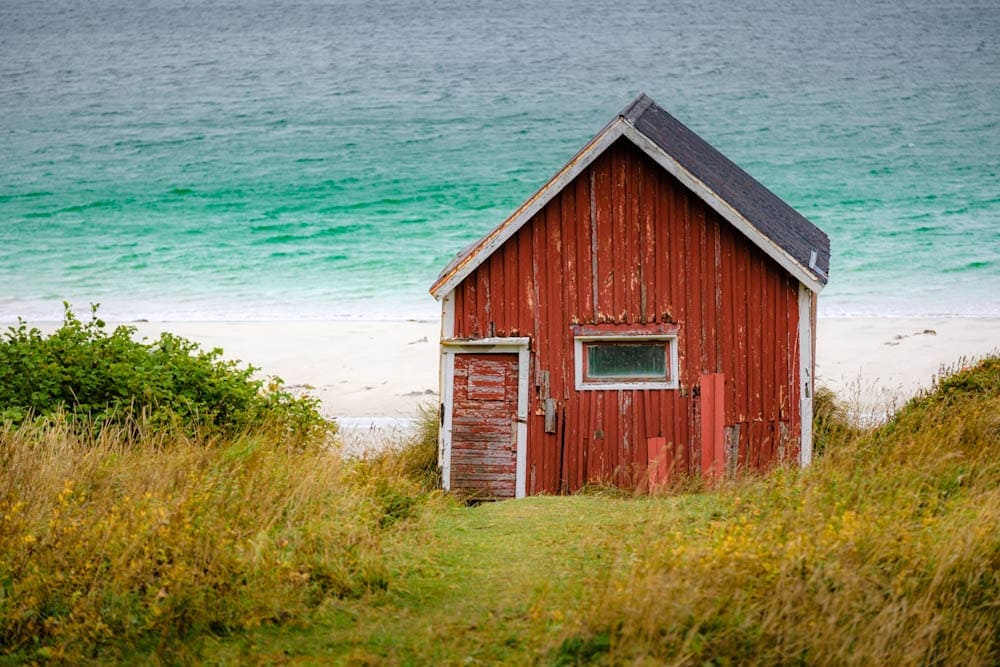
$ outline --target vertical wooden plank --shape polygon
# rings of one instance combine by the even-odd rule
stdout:
[[[562,206],[564,198],[560,196],[550,202],[546,219],[547,243],[547,256],[549,265],[556,269],[548,272],[546,278],[548,283],[547,296],[548,306],[545,312],[548,320],[547,333],[548,354],[551,360],[550,366],[554,372],[552,391],[554,396],[562,395],[567,369],[564,361],[572,351],[565,348],[564,331],[568,330],[563,323],[566,306],[563,300],[564,288],[563,284],[567,276],[564,259],[561,234],[563,217]]]
[[[643,154],[635,147],[629,145],[625,191],[626,197],[625,207],[627,280],[626,295],[626,322],[645,322],[645,315],[641,296],[642,264],[643,249],[641,243],[643,227],[639,212],[642,189],[640,158]]]
[[[517,248],[517,244],[508,242],[503,247],[504,252],[502,260],[504,264],[504,274],[503,335],[512,336],[518,335],[516,317],[518,302],[517,294],[518,280],[518,270],[519,266]]]
[[[670,303],[669,292],[669,268],[672,259],[670,242],[672,235],[669,225],[669,206],[666,196],[666,175],[661,172],[657,172],[654,178],[655,186],[655,199],[656,203],[654,225],[655,243],[654,265],[656,293],[654,311],[654,321],[666,321]]]
[[[752,314],[750,323],[752,328],[750,339],[752,347],[751,360],[751,378],[753,402],[751,412],[754,420],[762,419],[763,407],[763,342],[762,322],[763,318],[763,304],[761,296],[762,288],[762,264],[759,255],[755,252],[751,259],[750,271],[751,287],[750,307]]]
[[[686,297],[686,280],[684,244],[684,226],[679,199],[684,195],[684,190],[672,175],[663,174],[662,184],[664,192],[664,201],[668,222],[669,260],[666,267],[667,291],[669,302],[668,311],[674,322],[679,324],[679,373],[680,390],[674,394],[669,406],[668,416],[673,432],[673,444],[672,459],[675,473],[690,474],[687,452],[692,406],[691,392],[694,383],[688,359],[686,340],[690,334],[686,319],[685,301]]]
[[[765,423],[761,420],[757,419],[750,423],[751,437],[750,445],[752,452],[752,461],[753,469],[761,472],[764,468],[763,452],[765,429]]]
[[[532,230],[532,242],[534,250],[533,262],[537,267],[537,282],[535,286],[536,310],[533,315],[537,334],[534,348],[537,373],[548,372],[550,384],[553,359],[549,356],[548,339],[548,308],[547,289],[551,273],[548,254],[546,227],[547,214],[552,202],[535,215]],[[534,444],[537,451],[537,461],[535,471],[537,485],[540,493],[551,492],[553,471],[551,463],[552,457],[552,438],[544,433],[544,428],[540,428]],[[535,420],[544,421],[537,413],[541,407],[541,404],[535,406],[534,416]],[[539,375],[534,380],[539,383]],[[543,401],[545,396],[538,399]]]
[[[766,406],[766,417],[770,430],[779,419],[779,411],[782,395],[782,387],[779,377],[779,371],[782,353],[781,338],[778,334],[783,328],[777,328],[779,313],[779,299],[780,293],[778,284],[779,268],[772,261],[768,260],[768,272],[766,278],[767,299],[769,306],[769,316],[764,325],[765,344],[770,348],[771,366],[766,380],[771,387],[770,392],[770,402]],[[771,437],[772,447],[776,440]]]
[[[702,429],[701,415],[702,407],[701,403],[702,397],[700,393],[700,375],[695,375],[695,381],[699,388],[699,394],[692,394],[690,401],[688,435],[685,444],[686,448],[685,457],[688,467],[687,471],[691,476],[699,473],[700,465],[701,427]]]
[[[708,234],[704,203],[694,197],[688,197],[691,203],[693,231],[697,240],[698,255],[697,260],[698,281],[700,296],[695,303],[699,321],[699,331],[700,353],[699,360],[701,372],[708,372],[713,368],[709,360],[709,351],[714,349],[714,339],[711,332],[712,322],[712,310],[711,306],[714,302],[713,287],[714,283],[712,265],[708,243]]]
[[[749,331],[749,313],[748,303],[749,295],[747,270],[749,259],[747,242],[741,238],[736,245],[736,288],[733,293],[736,301],[736,361],[738,369],[737,392],[737,421],[744,422],[749,421],[750,409],[750,380],[749,373],[750,367],[748,343]]]
[[[488,280],[490,288],[490,317],[484,322],[485,336],[496,336],[496,320],[502,317],[503,302],[504,298],[502,267],[498,254],[494,254],[486,262],[488,273]]]
[[[725,473],[724,400],[724,376],[718,372],[701,375],[700,425],[701,429],[701,471],[703,476],[710,480],[720,479]]]
[[[634,392],[621,390],[618,394],[618,405],[620,432],[619,439],[614,449],[616,454],[618,474],[616,476],[616,482],[626,486],[630,486],[630,469],[632,461],[633,435],[633,402]]]
[[[537,301],[535,297],[535,282],[536,278],[535,255],[532,236],[527,229],[522,228],[511,242],[516,242],[518,249],[519,264],[517,284],[518,301],[517,306],[517,319],[521,335],[537,336],[537,330],[534,320],[534,313],[537,309]]]
[[[576,214],[573,229],[576,239],[577,260],[576,258],[577,278],[576,285],[578,298],[576,312],[577,322],[593,322],[593,289],[592,261],[593,255],[592,212],[596,220],[596,210],[592,210],[591,184],[594,179],[593,166],[589,166],[576,180],[575,188]]]
[[[802,409],[799,389],[800,367],[799,342],[798,337],[800,312],[797,296],[797,286],[794,280],[789,280],[789,291],[795,289],[796,298],[789,297],[788,313],[792,314],[789,318],[787,335],[789,339],[789,363],[790,391],[789,395],[792,408],[791,412],[792,436],[794,443],[794,457],[798,459],[801,447],[802,425],[801,421]]]
[[[617,462],[617,453],[620,447],[618,430],[621,422],[619,414],[617,396],[612,392],[600,391],[599,395],[601,426],[605,436],[602,445],[601,452],[603,464],[603,480],[607,483],[613,483]]]
[[[547,372],[551,383],[551,365],[554,361],[545,344],[545,319],[543,315],[545,306],[544,288],[547,272],[545,254],[544,235],[540,218],[530,231],[533,270],[532,291],[535,307],[532,313],[533,336],[531,345],[534,374],[529,394],[532,398],[528,417],[533,423],[532,438],[529,442],[529,448],[532,452],[532,484],[538,492],[548,491],[548,484],[546,462],[546,450],[551,444],[544,428],[544,416],[540,415],[543,401],[549,396],[539,396],[534,387],[540,382],[543,372]]]
[[[759,315],[761,359],[760,393],[761,399],[759,418],[765,421],[770,419],[769,413],[773,404],[773,393],[774,387],[771,381],[774,366],[773,347],[772,342],[766,334],[767,324],[773,321],[773,306],[771,302],[769,286],[769,259],[761,257],[758,266],[759,302]]]
[[[713,417],[711,426],[713,435],[714,463],[715,474],[721,478],[725,473],[725,439],[724,435],[725,419],[725,376],[720,373],[713,373],[711,381],[713,386]]]
[[[546,332],[545,303],[545,290],[546,276],[549,270],[547,262],[545,238],[542,225],[532,225],[530,229],[532,244],[533,296],[535,307],[532,313],[533,328],[538,338],[535,347],[545,339]],[[548,360],[542,361],[538,356],[536,348],[536,359],[535,364],[540,370],[542,363],[548,364]]]
[[[563,200],[561,208],[561,235],[563,247],[563,262],[562,267],[565,277],[563,283],[564,287],[563,300],[564,311],[563,324],[567,325],[578,320],[580,309],[578,288],[580,279],[579,275],[577,239],[577,211],[579,206],[577,185],[585,180],[578,177],[572,186],[568,187],[561,196]]]
[[[580,414],[578,410],[574,410],[575,405],[568,402],[563,404],[561,412],[564,423],[564,428],[567,463],[567,476],[568,492],[573,492],[580,488],[578,479],[582,466],[580,455],[578,422]]]
[[[578,393],[577,400],[581,410],[580,419],[581,428],[580,433],[581,470],[577,480],[579,487],[584,486],[590,478],[590,445],[592,438],[592,411],[590,403],[591,399],[589,395]]]
[[[636,461],[641,464],[648,463],[649,459],[648,448],[648,438],[659,435],[654,429],[652,417],[650,413],[651,409],[651,400],[650,391],[637,392],[637,405],[638,411],[641,415],[640,427],[636,432]]]
[[[710,245],[714,247],[714,269],[713,273],[714,279],[713,289],[716,296],[711,318],[712,335],[714,342],[714,348],[711,353],[714,357],[714,363],[711,367],[715,372],[720,373],[724,372],[722,355],[723,345],[723,323],[726,318],[723,308],[723,255],[719,216],[713,211],[709,210],[708,220],[710,235]]]
[[[627,156],[622,144],[616,144],[611,150],[612,185],[611,196],[612,238],[611,273],[613,306],[611,310],[613,322],[625,322],[626,306],[626,289],[628,281],[629,259],[627,255],[626,226],[625,219]]]
[[[640,164],[640,190],[638,199],[640,235],[639,242],[641,258],[640,263],[640,317],[639,321],[643,323],[656,321],[655,313],[657,276],[655,272],[656,238],[654,223],[658,201],[654,178],[648,160],[644,159]]]
[[[727,423],[734,423],[738,421],[735,411],[736,379],[736,345],[734,332],[736,316],[736,308],[734,294],[733,238],[731,228],[720,221],[720,234],[723,248],[722,275],[723,304],[721,316],[722,322],[722,348],[720,352],[723,361],[721,370],[726,376],[727,392],[727,410],[726,419]]]
[[[665,457],[666,443],[666,438],[662,437],[651,437],[646,440],[647,452],[647,464],[648,490],[653,493],[666,479],[662,472],[662,462]]]
[[[772,353],[773,365],[771,379],[773,388],[772,397],[772,404],[769,409],[770,421],[775,425],[781,418],[780,414],[784,397],[782,379],[783,366],[782,361],[785,353],[783,345],[785,338],[781,335],[784,331],[781,282],[782,270],[772,262],[768,262],[771,266],[769,285],[772,318],[768,324],[768,344],[773,348]],[[776,443],[776,438],[771,440]]]
[[[596,295],[595,322],[613,321],[615,309],[613,286],[614,272],[614,254],[613,237],[611,165],[610,157],[607,153],[594,163],[595,170],[594,193],[596,204]]]
[[[460,284],[454,291],[454,320],[455,322],[454,335],[459,336],[465,331],[469,330],[468,322],[469,318],[465,311],[465,300],[468,289],[465,284]]]
[[[683,232],[684,245],[685,291],[683,299],[684,307],[684,320],[687,332],[686,343],[689,376],[692,384],[697,383],[701,369],[701,358],[702,324],[700,316],[701,288],[702,278],[699,271],[699,258],[697,240],[697,231],[692,223],[690,205],[690,194],[683,190],[679,200],[681,210],[680,219]]]
[[[665,268],[665,285],[668,298],[668,313],[672,322],[683,324],[685,281],[683,247],[683,228],[678,213],[679,207],[676,200],[679,192],[676,181],[672,176],[664,174],[661,184],[663,191],[663,203],[668,223],[668,236],[667,240],[669,260]]]
[[[575,235],[571,229],[575,216],[575,204],[574,189],[570,188],[561,194],[560,216],[558,221],[561,244],[561,266],[562,272],[559,316],[557,320],[558,328],[556,335],[559,340],[561,376],[557,391],[552,394],[564,400],[568,399],[574,383],[573,350],[569,333],[569,328],[575,317],[577,304],[576,281],[576,258]],[[566,431],[564,443],[569,448],[569,430]],[[565,419],[565,404],[563,404],[563,413]]]
[[[477,288],[477,303],[476,316],[477,318],[476,327],[479,332],[477,335],[486,336],[488,327],[492,317],[491,311],[490,274],[489,261],[478,267],[475,272],[475,277]]]
[[[744,470],[752,469],[753,464],[752,457],[752,453],[750,445],[751,437],[751,422],[742,422],[739,436],[740,438],[739,445],[740,458],[737,465]]]
[[[554,377],[550,387],[554,395],[559,395],[562,391],[564,379],[563,372],[563,362],[567,352],[564,348],[562,332],[562,318],[566,307],[561,301],[564,275],[561,237],[562,197],[556,197],[546,208],[545,228],[548,264],[556,269],[546,273],[546,293],[547,307],[544,312],[547,320],[545,348]],[[555,492],[559,492],[562,475],[559,459],[559,442],[554,441],[551,448],[552,485]]]
[[[792,360],[792,341],[789,328],[793,314],[790,299],[791,292],[789,288],[791,281],[787,275],[782,280],[783,295],[782,306],[783,317],[782,322],[783,329],[780,334],[784,342],[784,353],[782,377],[785,398],[782,421],[789,422],[793,411],[794,391]]]
[[[594,446],[592,465],[594,471],[595,477],[598,481],[603,482],[607,479],[606,468],[606,458],[604,454],[605,443],[607,442],[607,434],[604,429],[605,425],[604,414],[604,392],[597,391],[592,392],[594,404],[593,408],[594,414],[594,433],[593,440],[595,447]]]
[[[655,321],[668,321],[672,310],[670,290],[670,284],[673,262],[673,232],[671,225],[668,174],[657,168],[653,173],[654,189],[650,196],[655,200],[654,235],[654,264],[656,293],[653,317]],[[657,434],[666,438],[665,448],[672,453],[678,439],[677,426],[673,416],[680,390],[664,395],[659,395],[654,402],[654,419],[656,420]],[[673,466],[673,455],[669,458]]]

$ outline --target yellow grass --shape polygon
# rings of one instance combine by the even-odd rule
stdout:
[[[718,517],[695,534],[653,534],[605,579],[585,618],[560,647],[559,654],[570,662],[583,658],[626,664],[945,664],[988,665],[1000,661],[1000,360],[992,359],[906,406],[886,425],[872,430],[825,429],[841,440],[826,442],[826,455],[807,471],[781,470],[759,481],[747,481],[716,491]]]
[[[147,433],[135,444],[107,429],[95,440],[82,440],[57,420],[44,426],[0,429],[0,663],[53,658],[68,662],[134,660],[241,662],[262,660],[378,664],[459,664],[502,661],[518,664],[1000,664],[1000,359],[989,359],[948,379],[877,428],[850,426],[832,401],[823,411],[824,455],[807,470],[779,469],[764,477],[731,481],[703,492],[637,499],[622,494],[530,499],[469,508],[433,492],[434,415],[427,415],[420,443],[361,461],[342,461],[334,450],[286,446],[285,434],[265,429],[223,441],[199,441]]]
[[[84,441],[58,420],[43,427],[0,428],[0,653],[74,660],[136,649],[184,653],[183,639],[203,633],[226,634],[269,623],[302,622],[324,599],[356,595],[385,586],[387,574],[381,555],[384,530],[414,502],[407,493],[420,494],[418,487],[384,469],[379,484],[358,478],[334,451],[285,447],[282,435],[262,430],[222,442],[166,440],[149,433],[135,442],[105,428],[96,440]]]

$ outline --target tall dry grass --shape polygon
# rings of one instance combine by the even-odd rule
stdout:
[[[1000,359],[993,358],[944,380],[933,391],[908,403],[884,426],[866,429],[825,424],[825,455],[806,471],[781,470],[761,480],[749,480],[715,492],[716,519],[695,533],[652,534],[640,549],[622,555],[609,580],[597,583],[596,600],[554,653],[556,663],[602,662],[612,664],[870,664],[889,665],[943,664],[1000,665]]]
[[[343,462],[335,451],[319,447],[288,447],[286,430],[264,428],[224,440],[202,441],[144,431],[137,439],[107,427],[88,439],[58,417],[41,425],[0,427],[0,657],[23,659],[121,659],[136,651],[183,659],[193,650],[186,640],[204,633],[224,634],[265,624],[309,622],[311,612],[328,600],[386,587],[391,576],[383,555],[389,527],[412,513],[426,495],[418,483],[407,480],[399,464],[359,473],[359,464]]]

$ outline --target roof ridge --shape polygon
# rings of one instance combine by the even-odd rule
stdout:
[[[633,101],[628,104],[620,113],[619,116],[627,120],[632,121],[642,116],[645,112],[655,102],[644,92],[640,92]]]

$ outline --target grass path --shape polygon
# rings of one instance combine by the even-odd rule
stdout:
[[[317,623],[303,630],[261,631],[239,639],[221,641],[207,651],[209,662],[320,662],[356,664],[488,664],[500,661],[527,665],[546,655],[550,660],[568,630],[588,605],[597,604],[610,572],[627,563],[633,547],[646,536],[665,530],[694,530],[718,515],[715,497],[708,495],[653,499],[618,499],[591,496],[534,498],[469,507],[433,505],[415,524],[402,529],[398,536],[395,575],[389,588],[357,600],[338,601],[320,613]]]

